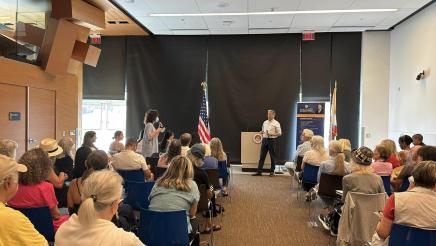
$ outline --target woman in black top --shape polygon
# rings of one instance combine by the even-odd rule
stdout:
[[[77,149],[75,157],[75,163],[73,171],[73,178],[78,178],[82,176],[84,171],[86,170],[85,162],[88,156],[92,151],[97,150],[97,149],[94,144],[96,140],[96,133],[93,131],[89,131],[85,133],[83,142],[82,146],[78,149]]]
[[[72,151],[74,147],[74,141],[69,137],[64,137],[58,141],[58,145],[63,149],[63,153],[58,156],[55,162],[54,166],[54,170],[57,176],[63,171],[68,177],[62,188],[55,188],[55,193],[58,200],[58,207],[67,207],[67,197],[68,187],[70,182],[73,178],[73,166]]]

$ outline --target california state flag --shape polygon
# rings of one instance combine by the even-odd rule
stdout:
[[[331,140],[336,140],[337,135],[338,131],[337,127],[336,110],[336,98],[337,84],[335,80],[335,85],[331,99],[331,111],[330,130],[330,134]]]

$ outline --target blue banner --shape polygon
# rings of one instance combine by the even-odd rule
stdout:
[[[301,145],[300,135],[304,129],[309,129],[313,131],[315,135],[324,136],[324,130],[325,114],[326,106],[325,102],[306,102],[308,103],[301,102],[303,103],[297,103],[297,127],[296,142],[296,146]]]

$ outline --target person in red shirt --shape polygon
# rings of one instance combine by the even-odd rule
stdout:
[[[395,142],[393,140],[389,139],[386,139],[381,142],[381,144],[382,144],[387,148],[389,153],[389,157],[386,161],[391,163],[393,168],[399,167],[401,165],[399,160]]]

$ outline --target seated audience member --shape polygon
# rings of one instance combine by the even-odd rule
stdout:
[[[211,151],[211,156],[217,159],[218,161],[218,165],[221,169],[225,167],[226,172],[224,176],[222,178],[222,193],[223,197],[228,195],[227,191],[229,180],[229,174],[227,166],[228,166],[228,162],[226,153],[224,152],[222,143],[220,139],[218,138],[212,138],[209,144]]]
[[[58,145],[63,149],[63,153],[57,156],[56,160],[54,164],[54,171],[56,175],[60,175],[62,172],[66,174],[65,176],[67,177],[66,181],[71,181],[73,176],[72,172],[73,168],[73,162],[74,162],[72,158],[73,154],[72,154],[74,146],[73,140],[69,137],[64,137],[58,141]],[[55,192],[59,203],[58,206],[61,207],[67,207],[68,182],[65,182],[61,188],[55,188]]]
[[[428,230],[436,230],[436,162],[432,161],[425,161],[415,165],[415,166],[412,172],[413,182],[411,182],[409,191],[396,193],[391,195],[388,200],[383,211],[383,215],[377,227],[376,232],[379,238],[383,240],[387,238],[391,234],[392,224],[394,223],[409,226],[416,228]]]
[[[122,142],[123,138],[124,140],[124,135],[122,131],[116,131],[114,134],[113,139],[114,141],[110,144],[109,148],[109,152],[112,156],[113,155],[120,152],[125,148]]]
[[[403,135],[399,137],[398,141],[399,145],[402,150],[402,151],[399,152],[399,155],[400,165],[406,165],[411,164],[412,160],[412,154],[410,144],[411,144],[413,140],[412,139],[409,135]]]
[[[423,136],[420,134],[414,134],[412,137],[413,142],[414,146],[425,146],[425,144],[423,142]]]
[[[9,157],[0,154],[0,245],[40,246],[44,246],[48,245],[46,240],[35,228],[28,218],[18,211],[8,207],[6,207],[6,203],[16,195],[18,186],[19,173],[25,173],[27,169],[26,165],[19,164]]]
[[[46,152],[53,166],[52,165],[51,171],[49,175],[48,181],[53,184],[54,188],[60,189],[64,186],[64,182],[68,179],[68,175],[64,172],[59,172],[59,174],[55,173],[54,165],[57,158],[57,156],[61,155],[64,152],[62,147],[60,147],[55,139],[47,138],[44,139],[40,141],[39,148],[40,148],[45,152]]]
[[[209,145],[202,143],[204,144],[200,144],[204,147],[205,151],[205,153],[204,162],[201,168],[204,169],[218,169],[218,161],[215,157],[211,156],[211,150]]]
[[[179,155],[181,155],[181,145],[180,140],[175,139],[169,143],[169,145],[165,153],[160,156],[157,167],[166,168],[168,168],[170,163],[173,158]]]
[[[213,188],[210,182],[207,174],[205,170],[200,168],[203,166],[204,162],[205,150],[203,144],[196,144],[191,147],[187,154],[187,158],[192,162],[194,173],[194,180],[198,186],[205,185],[207,188],[212,187],[207,190],[208,196],[211,200],[212,211],[214,216],[216,216],[216,212],[215,210],[216,204],[215,197],[213,193]],[[215,231],[221,230],[221,226],[217,225],[213,225],[211,219],[207,218],[206,228],[202,233],[210,233],[212,230]]]
[[[177,156],[172,159],[167,171],[165,173],[161,178],[157,180],[150,194],[149,199],[150,201],[149,210],[156,211],[165,211],[186,210],[187,214],[188,232],[192,238],[198,230],[199,225],[197,219],[196,220],[197,205],[200,199],[200,195],[197,184],[193,181],[194,175],[193,166],[187,157],[181,156]]]
[[[201,144],[202,142],[200,136],[199,137],[198,131],[193,132],[191,133],[192,139],[190,143],[189,147],[191,147],[196,144]]]
[[[386,139],[381,141],[381,144],[385,146],[388,151],[389,157],[386,161],[391,163],[393,168],[399,167],[401,165],[399,160],[398,157],[398,153],[396,147],[396,145],[394,141],[390,139]]]
[[[369,194],[385,193],[383,182],[380,176],[376,175],[371,171],[370,164],[372,163],[372,159],[374,155],[372,151],[368,148],[363,146],[353,152],[352,156],[351,165],[351,174],[344,176],[343,181],[343,195],[342,199],[344,202],[346,195],[350,192],[359,192]]]
[[[307,151],[304,155],[301,168],[304,169],[305,164],[313,165],[316,166],[320,166],[322,162],[328,160],[329,157],[327,152],[324,147],[324,138],[320,136],[316,135],[310,140],[311,144],[311,150]]]
[[[16,153],[18,148],[18,144],[14,141],[9,139],[0,139],[0,154],[3,155],[7,156],[15,160],[16,158]]]
[[[351,156],[352,151],[351,146],[350,140],[346,139],[339,139],[338,141],[342,144],[343,150],[343,152],[345,156],[345,160],[346,162],[350,162]]]
[[[32,208],[48,206],[51,212],[53,219],[53,223],[55,230],[64,222],[68,219],[68,216],[61,216],[58,207],[58,202],[56,198],[53,185],[46,181],[53,170],[52,164],[47,154],[40,148],[35,148],[28,151],[20,158],[19,163],[24,164],[27,168],[28,172],[22,174],[19,178],[19,187],[16,196],[9,201],[8,205],[15,208]]]
[[[291,174],[291,170],[297,161],[298,156],[299,157],[303,157],[305,153],[311,150],[311,143],[310,141],[314,135],[313,131],[309,129],[304,129],[301,134],[300,136],[300,140],[302,143],[297,146],[296,155],[294,159],[294,164],[293,162],[289,162],[285,164],[285,166]]]
[[[169,145],[174,139],[174,133],[172,131],[168,130],[167,130],[163,133],[163,136],[162,140],[159,144],[159,153],[166,153]]]
[[[79,208],[82,201],[81,198],[83,184],[86,179],[95,171],[103,170],[108,169],[108,156],[104,151],[98,150],[90,154],[85,162],[87,168],[82,177],[72,180],[69,187],[68,194],[67,199],[68,197],[68,207],[70,215],[77,212]]]
[[[318,171],[318,182],[319,182],[321,174],[321,173],[325,173],[334,175],[343,176],[350,173],[350,168],[349,164],[345,160],[345,156],[343,152],[343,148],[341,143],[338,141],[334,140],[329,142],[329,159],[325,161],[322,162]]]
[[[143,169],[144,175],[147,180],[153,180],[153,175],[143,156],[140,154],[136,153],[137,148],[138,144],[136,139],[132,138],[128,138],[126,142],[126,149],[117,154],[113,156],[111,164],[114,169],[119,170],[138,170]]]
[[[180,137],[181,147],[181,155],[186,156],[186,155],[190,148],[190,145],[192,138],[191,134],[187,133],[183,133]]]
[[[374,173],[380,176],[390,176],[392,172],[392,164],[386,160],[389,159],[389,153],[386,147],[385,146],[380,144],[376,146],[373,153],[374,153],[374,158],[373,156],[374,161],[370,166],[373,170]]]
[[[117,228],[111,221],[111,220],[117,212],[122,199],[123,188],[122,184],[123,180],[116,172],[106,170],[104,171],[94,172],[87,177],[83,184],[81,192],[82,203],[77,214],[73,214],[68,221],[63,224],[56,233],[55,238],[56,245],[66,246],[85,245],[94,245],[135,246],[144,245],[134,233],[125,231],[121,228]]]
[[[92,151],[97,150],[97,149],[94,145],[95,140],[96,142],[96,133],[93,131],[87,131],[84,136],[83,142],[81,148],[77,149],[76,154],[74,159],[75,163],[73,171],[73,178],[78,178],[82,176],[84,171],[86,170],[85,162],[88,156]]]
[[[412,148],[412,152],[416,149],[417,149],[416,153],[416,157],[414,156],[412,157],[416,160],[414,160],[411,165],[407,165],[403,167],[398,176],[391,180],[392,185],[398,190],[398,187],[400,187],[404,180],[408,179],[412,174],[413,168],[419,163],[423,161],[436,161],[436,147],[427,145],[421,147],[421,146],[417,145]]]

